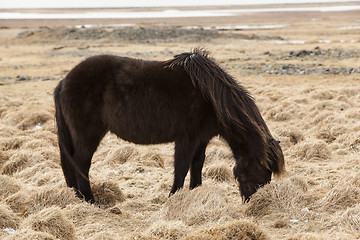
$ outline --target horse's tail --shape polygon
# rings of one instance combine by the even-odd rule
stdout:
[[[272,170],[273,173],[278,174],[284,172],[284,161],[282,151],[277,141],[272,145],[273,139],[251,95],[240,85],[225,71],[219,67],[213,59],[209,57],[209,53],[201,49],[197,48],[191,52],[178,55],[169,61],[169,67],[182,66],[190,77],[194,85],[212,105],[218,120],[225,130],[230,132],[235,131],[237,135],[242,136],[243,140],[248,143],[248,155],[260,161],[260,164]]]
[[[70,179],[74,177],[73,170],[78,171],[80,175],[86,179],[87,178],[82,172],[74,161],[72,157],[74,153],[74,148],[72,136],[63,114],[63,110],[60,99],[62,88],[63,81],[60,81],[54,91],[55,111],[55,116],[57,125],[58,133],[58,140],[60,151],[61,164],[66,181],[70,188],[76,186],[71,186],[77,179]]]

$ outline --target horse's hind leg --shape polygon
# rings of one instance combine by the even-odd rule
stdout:
[[[89,179],[89,171],[91,163],[92,151],[89,149],[77,149],[75,153],[73,158],[76,163],[77,167],[76,172],[76,177],[77,183],[76,192],[79,198],[84,198],[86,201],[94,203],[95,201],[93,194],[91,190]]]
[[[190,183],[190,189],[192,189],[202,184],[202,178],[201,173],[202,175],[202,170],[205,158],[205,153],[206,147],[208,142],[204,142],[206,143],[201,143],[197,149],[191,162],[190,169],[190,178],[191,176]]]
[[[70,162],[71,161],[70,159],[72,158],[69,153],[65,153],[63,150],[60,150],[61,162],[61,164],[65,179],[68,187],[77,189],[77,187],[76,174],[74,169]],[[61,149],[61,147],[59,148]]]
[[[91,164],[91,159],[99,144],[106,132],[100,127],[97,130],[93,129],[87,129],[85,136],[80,137],[82,138],[77,137],[76,144],[75,152],[73,156],[74,161],[76,165],[74,171],[75,169],[77,188],[77,194],[79,198],[84,198],[88,202],[94,203],[95,201],[90,185],[89,178],[89,172]]]
[[[192,160],[194,155],[197,144],[189,139],[186,138],[175,142],[175,146],[174,175],[174,182],[172,188],[170,192],[170,195],[175,193],[175,192],[183,187],[185,178],[189,169],[191,160]]]

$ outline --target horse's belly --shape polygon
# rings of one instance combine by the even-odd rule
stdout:
[[[175,140],[176,132],[175,134],[174,127],[166,125],[161,125],[161,123],[151,122],[146,123],[140,120],[139,121],[129,122],[117,128],[117,130],[115,133],[117,136],[127,141],[133,142],[139,144],[155,144],[160,143],[171,142]]]
[[[114,89],[105,98],[103,115],[109,130],[121,138],[128,141],[140,144],[151,144],[171,142],[184,135],[189,134],[193,134],[200,129],[206,117],[212,110],[211,106],[205,102],[201,94],[191,87],[185,90],[181,88],[172,90],[171,93],[157,89],[153,86],[148,86],[139,88],[126,87]]]
[[[108,127],[110,131],[114,133],[119,137],[127,141],[133,142],[139,144],[154,144],[161,143],[170,142],[174,141],[178,133],[177,133],[180,127],[178,122],[179,118],[176,118],[176,114],[172,114],[165,110],[163,114],[153,110],[148,112],[147,109],[139,107],[134,106],[129,109],[124,108],[114,116],[112,120],[108,122]]]

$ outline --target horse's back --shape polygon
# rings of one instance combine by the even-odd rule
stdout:
[[[165,62],[139,60],[130,58],[107,55],[101,55],[89,58],[78,65],[68,74],[63,83],[64,99],[72,106],[69,113],[76,117],[79,129],[92,122],[103,125],[123,139],[137,143],[146,144],[158,143],[174,141],[181,134],[191,133],[196,135],[207,117],[210,121],[212,116],[211,107],[193,85],[189,77],[183,69],[167,68]]]

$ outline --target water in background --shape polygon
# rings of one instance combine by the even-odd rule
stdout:
[[[183,10],[167,9],[169,10],[135,11],[130,10],[122,11],[108,11],[84,10],[78,12],[74,11],[70,13],[65,11],[63,12],[37,12],[36,10],[33,12],[0,12],[0,19],[104,19],[108,18],[115,19],[124,18],[128,19],[141,18],[170,18],[179,17],[177,18],[186,17],[208,17],[231,16],[237,15],[242,13],[271,12],[287,12],[310,11],[330,12],[333,11],[343,11],[360,10],[360,5],[347,5],[345,6],[323,6],[317,7],[313,6],[305,7],[272,8],[257,8],[241,9],[237,8],[229,9],[197,10]]]
[[[253,0],[224,0],[220,1],[216,0],[191,0],[169,1],[159,0],[151,1],[147,0],[125,1],[103,0],[105,1],[83,0],[72,1],[67,0],[61,1],[55,0],[35,0],[31,1],[23,0],[0,0],[0,19],[80,19],[129,18],[160,18],[183,17],[203,17],[232,16],[244,13],[255,12],[312,11],[319,11],[323,12],[330,11],[341,11],[360,10],[360,5],[352,4],[336,4],[336,6],[319,6],[297,7],[289,5],[294,3],[343,2],[347,2],[351,1],[360,3],[360,1],[356,1],[348,0],[344,1],[340,0],[280,0],[258,0],[254,2]],[[173,9],[179,6],[220,6],[218,8],[203,10],[189,10]],[[262,4],[288,4],[287,8],[273,6],[265,8],[263,7],[253,8],[239,7],[239,5],[255,5]],[[166,7],[163,10],[151,9],[143,11],[139,11],[135,8],[144,7],[159,7],[157,6]],[[127,8],[120,11],[113,10],[95,9],[96,8]],[[58,8],[79,8],[79,10],[63,11]],[[56,8],[56,11],[48,10],[36,10],[36,8]],[[233,9],[221,9],[220,5],[225,6],[233,5]],[[21,8],[29,9],[34,8],[33,10],[20,11]],[[85,10],[80,8],[88,8]]]
[[[248,5],[271,4],[284,4],[307,3],[320,3],[343,2],[360,2],[359,0],[254,0],[205,0],[180,0],[176,1],[172,0],[134,0],[136,1],[124,0],[121,1],[117,0],[62,0],[63,1],[55,0],[34,0],[30,1],[26,0],[0,0],[0,9],[19,8],[110,8],[145,7],[163,7],[196,6],[209,6],[232,5]]]

